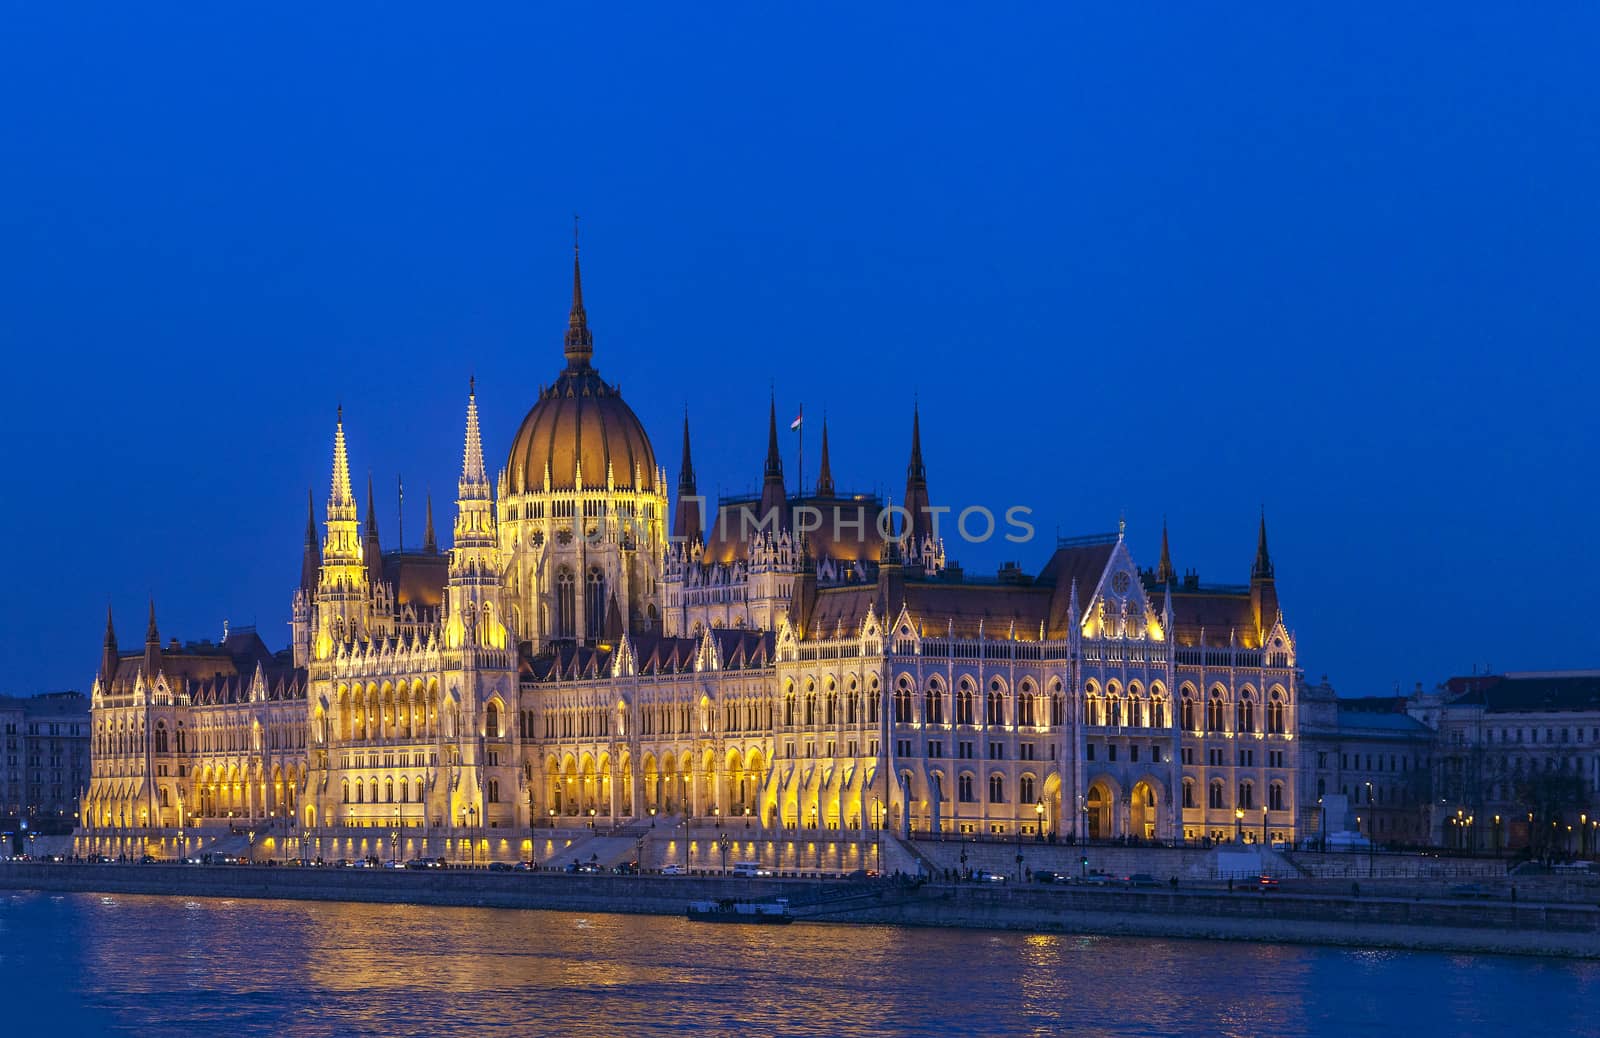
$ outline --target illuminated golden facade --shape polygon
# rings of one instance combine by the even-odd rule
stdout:
[[[576,267],[563,370],[524,419],[493,485],[484,462],[474,386],[469,396],[451,550],[438,552],[431,522],[421,552],[382,551],[369,489],[366,523],[359,522],[341,413],[334,434],[332,477],[321,537],[310,516],[288,650],[273,655],[252,632],[232,632],[217,645],[159,646],[153,611],[144,654],[121,655],[111,629],[93,694],[94,772],[81,835],[85,848],[174,847],[240,830],[286,854],[477,854],[538,857],[546,829],[630,834],[664,816],[691,827],[739,817],[759,832],[912,832],[1163,840],[1291,838],[1299,827],[1294,779],[1298,690],[1294,643],[1279,613],[1264,521],[1249,585],[1214,588],[1173,570],[1164,529],[1159,566],[1138,569],[1122,534],[1060,540],[1037,575],[1008,564],[993,580],[972,580],[946,559],[915,416],[902,507],[836,490],[825,428],[816,487],[788,494],[772,409],[761,495],[703,506],[697,497],[686,422],[675,513],[643,426],[597,370]]]

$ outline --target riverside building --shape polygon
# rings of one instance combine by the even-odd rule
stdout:
[[[430,509],[421,551],[384,551],[369,490],[364,523],[352,490],[342,413],[334,429],[332,475],[320,525],[311,506],[287,649],[273,652],[252,629],[231,631],[217,643],[161,644],[153,606],[141,652],[123,653],[109,620],[93,695],[93,772],[78,840],[84,852],[172,854],[226,832],[269,843],[275,854],[537,856],[547,831],[582,828],[628,833],[664,821],[846,838],[881,831],[1049,838],[1289,840],[1299,831],[1296,644],[1281,615],[1263,518],[1247,583],[1218,587],[1174,570],[1164,528],[1158,565],[1140,569],[1123,533],[1055,540],[1036,571],[1010,563],[989,579],[965,573],[945,555],[952,511],[935,505],[915,409],[901,505],[836,487],[825,426],[816,484],[788,486],[771,410],[760,495],[707,502],[698,495],[686,419],[675,497],[641,422],[596,367],[576,260],[563,368],[525,416],[491,479],[471,388],[450,549],[439,550]]]

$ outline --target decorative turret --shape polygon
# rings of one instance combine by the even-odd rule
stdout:
[[[908,515],[905,533],[908,544],[915,545],[925,537],[932,535],[932,518],[929,509],[926,475],[920,440],[920,419],[919,408],[914,405],[911,453],[908,464],[904,507]]]
[[[474,379],[469,385],[462,473],[458,482],[457,512],[450,555],[448,585],[449,623],[446,639],[453,648],[470,641],[482,646],[504,649],[507,643],[505,627],[499,614],[500,560],[490,484],[484,464]]]
[[[153,599],[151,599],[149,607],[149,617],[144,649],[143,668],[146,684],[152,681],[161,672],[162,656]]]
[[[321,562],[321,555],[318,535],[314,515],[314,499],[312,491],[308,487],[308,510],[302,561],[302,572],[299,588],[308,592],[313,591],[317,585]]]
[[[831,471],[831,466],[827,422],[825,416],[822,423],[821,440],[821,455],[819,475],[816,487],[816,497],[823,499],[832,499],[835,495],[835,486]]]
[[[376,586],[382,582],[382,554],[375,509],[375,502],[372,479],[369,472],[368,498],[364,534],[363,556],[367,572],[367,579],[369,584]]]
[[[367,636],[371,598],[368,572],[364,564],[357,509],[351,486],[349,462],[340,407],[336,424],[330,495],[326,506],[327,522],[316,595],[317,612],[313,654],[320,660],[331,655],[335,645]]]
[[[115,632],[113,624],[111,608],[108,604],[106,628],[99,676],[102,689],[107,689],[114,678],[119,660],[119,654]]]
[[[1174,571],[1170,554],[1167,523],[1165,517],[1163,518],[1161,552],[1155,576],[1156,583],[1160,585],[1168,585],[1174,580]]]
[[[1252,609],[1257,634],[1261,640],[1257,644],[1264,642],[1266,634],[1278,618],[1279,606],[1275,586],[1274,569],[1268,549],[1267,535],[1263,508],[1258,531],[1258,544],[1250,582]]]
[[[691,455],[689,422],[686,410],[684,418],[682,456],[678,488],[678,497],[673,521],[672,536],[687,547],[702,539],[701,512]]]
[[[772,531],[788,529],[789,522],[781,454],[779,449],[775,405],[775,398],[769,398],[769,430],[767,454],[764,466],[763,484],[756,522]]]

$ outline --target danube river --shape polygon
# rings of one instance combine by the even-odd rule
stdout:
[[[330,903],[22,893],[0,899],[0,970],[8,1017],[23,1035],[71,1035],[111,1030],[234,1035],[636,1035],[657,1033],[855,1035],[1103,1034],[1280,1036],[1450,1033],[1600,1035],[1600,963],[1264,945],[855,926],[723,927],[660,917]]]

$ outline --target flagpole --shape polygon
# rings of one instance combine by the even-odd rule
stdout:
[[[796,429],[797,435],[798,474],[799,486],[795,497],[800,498],[804,496],[803,434],[803,403],[799,408],[797,418],[798,424]]]
[[[397,474],[397,524],[398,548],[403,553],[403,477]]]

